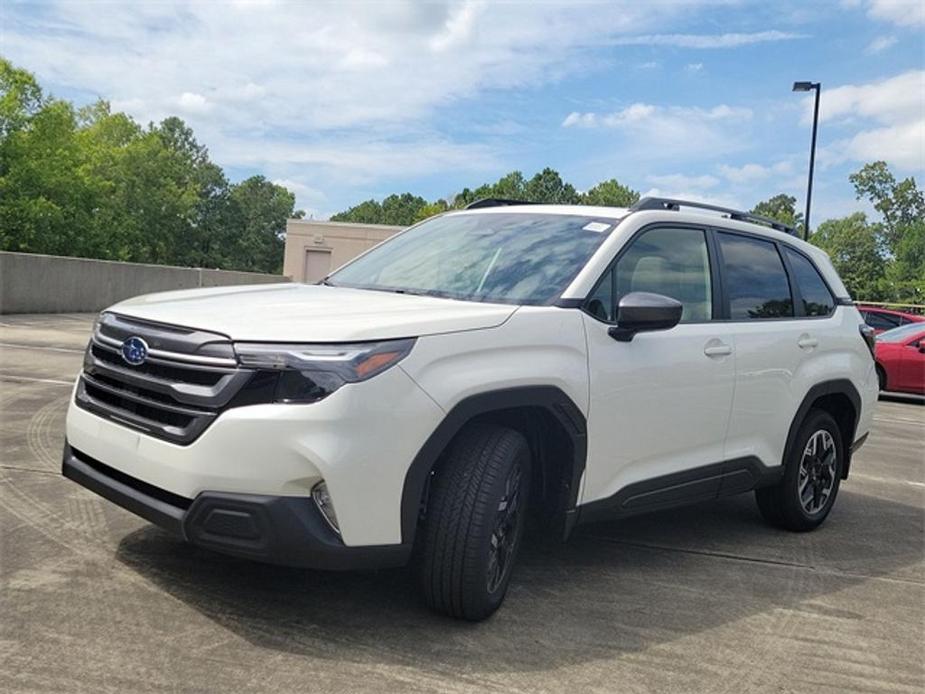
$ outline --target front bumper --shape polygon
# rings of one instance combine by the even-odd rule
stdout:
[[[346,546],[330,528],[310,497],[279,496],[201,491],[193,500],[182,497],[126,475],[74,449],[65,442],[62,465],[63,475],[114,503],[194,544],[234,556],[283,565],[335,570],[393,567],[404,565],[410,556],[412,546],[404,544],[361,546]]]
[[[149,435],[79,407],[72,398],[66,421],[66,439],[73,448],[128,477],[191,500],[204,492],[308,498],[317,482],[325,481],[335,506],[342,540],[346,546],[396,545],[406,541],[402,534],[403,483],[410,463],[443,417],[443,411],[397,366],[363,383],[346,385],[328,397],[313,404],[266,404],[237,407],[223,411],[195,441],[183,446]]]

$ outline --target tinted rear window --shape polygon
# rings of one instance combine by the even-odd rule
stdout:
[[[827,316],[834,310],[834,300],[824,281],[814,266],[806,257],[787,247],[785,251],[796,279],[797,284],[802,299],[805,316]]]
[[[774,243],[720,232],[718,236],[723,258],[725,285],[729,303],[731,320],[784,318],[794,316],[794,311],[788,278],[781,259]]]

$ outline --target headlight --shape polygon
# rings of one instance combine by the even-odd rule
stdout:
[[[414,338],[373,342],[337,344],[304,344],[234,343],[240,365],[250,368],[279,371],[275,397],[276,402],[305,403],[319,401],[345,384],[367,380],[395,365],[409,353],[414,344]]]

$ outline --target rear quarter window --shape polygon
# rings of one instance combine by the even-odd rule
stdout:
[[[792,269],[803,305],[804,316],[827,316],[834,310],[835,300],[821,276],[811,261],[801,254],[787,247],[785,253]]]

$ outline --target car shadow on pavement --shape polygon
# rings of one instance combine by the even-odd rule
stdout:
[[[578,529],[567,544],[528,543],[521,556],[506,603],[493,618],[480,624],[461,623],[432,613],[422,606],[411,569],[358,573],[330,573],[265,565],[226,557],[183,543],[150,525],[123,537],[116,553],[119,560],[168,594],[200,612],[221,627],[260,648],[350,662],[399,664],[443,673],[460,670],[484,672],[539,671],[645,649],[746,618],[759,617],[758,629],[783,632],[794,629],[793,611],[860,620],[877,606],[860,606],[833,594],[882,576],[922,582],[923,508],[845,490],[828,523],[814,533],[794,534],[769,528],[761,521],[750,495]]]

